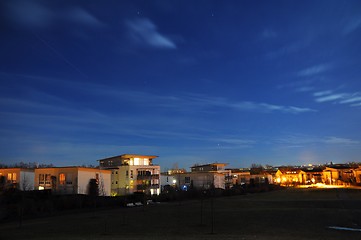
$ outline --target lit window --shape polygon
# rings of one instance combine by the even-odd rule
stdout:
[[[51,175],[49,174],[45,174],[45,184],[50,185],[51,183]]]
[[[134,158],[134,165],[140,165],[139,162],[140,164],[140,159],[138,158]]]
[[[39,185],[42,184],[46,183],[45,182],[45,174],[39,174]]]
[[[65,175],[66,174],[63,173],[59,174],[59,183],[60,185],[64,185],[65,183]]]

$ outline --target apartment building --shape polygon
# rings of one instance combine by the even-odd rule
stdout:
[[[160,194],[160,166],[153,164],[153,160],[159,156],[142,155],[134,154],[124,154],[122,155],[116,156],[98,160],[101,169],[106,169],[111,170],[111,191],[112,195],[124,195],[131,194],[137,192],[142,192],[152,194]]]
[[[34,190],[34,170],[32,169],[16,168],[3,168],[5,169],[0,169],[0,185],[5,188],[16,188],[20,190],[25,191]]]
[[[88,194],[89,183],[91,179],[95,179],[98,185],[99,191],[99,195],[105,196],[109,196],[111,191],[111,171],[107,170],[103,170],[95,168],[75,167],[53,167],[49,168],[41,168],[35,169],[35,173],[34,184],[36,190],[43,190],[47,189],[51,190],[57,194]]]

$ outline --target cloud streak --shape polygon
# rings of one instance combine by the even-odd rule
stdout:
[[[350,34],[355,31],[359,28],[361,27],[361,16],[357,16],[359,17],[355,17],[349,21],[348,22],[345,26],[344,29],[344,34]]]
[[[45,29],[50,28],[65,22],[69,22],[72,24],[78,24],[83,26],[85,25],[91,27],[101,27],[106,26],[102,22],[89,12],[83,8],[77,7],[70,7],[63,10],[62,8],[56,5],[49,7],[49,5],[43,4],[39,1],[32,1],[20,0],[18,1],[12,1],[7,4],[7,12],[6,17],[12,22],[18,25],[26,28],[35,29]]]
[[[146,18],[141,18],[139,19],[126,21],[126,25],[129,31],[129,35],[133,41],[140,45],[144,45],[149,46],[154,48],[171,49],[176,49],[177,47],[175,43],[169,38],[158,32],[157,27],[152,21]]]
[[[356,145],[361,143],[360,141],[348,138],[339,137],[333,136],[321,137],[305,135],[291,135],[284,138],[281,138],[276,141],[282,144],[288,144],[292,146],[304,147],[308,145],[318,144],[337,145]]]
[[[319,103],[323,103],[330,102],[338,104],[347,104],[352,107],[356,107],[361,106],[361,96],[360,92],[350,93],[336,93],[336,90],[324,90],[326,91],[321,91],[313,93],[314,99],[315,101]]]
[[[324,64],[320,64],[320,65],[313,66],[302,70],[297,73],[298,76],[303,77],[308,77],[316,75],[322,73],[330,69],[329,65]]]

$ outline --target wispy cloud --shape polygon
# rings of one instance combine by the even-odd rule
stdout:
[[[350,103],[361,102],[361,96],[354,96],[356,97],[351,97],[344,100],[340,101],[341,104]]]
[[[320,103],[325,102],[333,101],[341,99],[344,99],[347,94],[342,93],[340,94],[335,94],[319,97],[315,99],[315,101]]]
[[[313,95],[315,97],[315,101],[319,103],[330,102],[338,104],[348,104],[353,107],[357,107],[361,105],[361,94],[360,92],[350,93],[337,93],[336,90],[323,90],[325,91],[314,92]]]
[[[326,64],[321,64],[319,65],[313,66],[302,70],[297,73],[297,75],[303,77],[307,77],[322,73],[328,70],[329,70],[330,66]]]
[[[328,95],[332,94],[333,91],[331,90],[324,90],[326,91],[321,91],[313,93],[313,96],[318,97],[325,96],[323,95]]]
[[[355,17],[351,19],[351,20],[347,22],[344,28],[344,34],[349,34],[353,32],[359,28],[361,27],[361,16],[357,16],[359,17]]]
[[[52,11],[40,3],[41,2],[31,1],[22,0],[20,1],[11,1],[6,5],[7,9],[6,15],[8,19],[17,24],[25,27],[32,28],[42,28],[47,27],[53,23],[56,18],[56,14]]]
[[[69,9],[67,13],[68,18],[67,19],[80,24],[85,25],[92,27],[103,27],[104,25],[102,22],[90,13],[84,9],[83,8],[75,7],[76,8]]]
[[[88,11],[83,8],[77,7],[68,8],[64,9],[58,6],[54,3],[51,7],[51,4],[45,4],[41,1],[34,1],[20,0],[18,1],[11,1],[6,5],[7,9],[6,17],[12,22],[20,26],[33,29],[43,29],[53,27],[60,23],[65,22],[70,22],[74,24],[86,25],[92,27],[101,27],[106,25],[103,23]]]
[[[296,88],[296,92],[309,92],[314,90],[316,88],[309,86],[306,86],[302,87]]]
[[[295,114],[310,112],[317,112],[317,110],[309,108],[304,108],[292,106],[275,105],[266,103],[245,102],[241,102],[231,105],[235,108],[241,110],[249,110],[253,111],[269,113],[274,112],[279,112]]]
[[[325,144],[334,144],[351,145],[360,144],[361,142],[360,141],[348,138],[338,137],[333,136],[321,137],[316,136],[299,134],[294,134],[296,135],[290,135],[283,138],[280,138],[275,141],[277,142],[285,145],[302,147],[315,144],[320,144],[318,143]]]
[[[346,138],[334,137],[326,137],[328,138],[324,139],[324,142],[330,144],[343,144],[347,145],[352,144],[359,144],[360,142],[358,141]]]
[[[276,32],[274,30],[270,29],[266,29],[262,31],[261,36],[264,39],[272,39],[277,37],[278,36]]]
[[[291,43],[287,45],[277,49],[273,51],[268,52],[265,56],[266,58],[271,59],[272,59],[295,53],[306,47],[309,43],[309,41],[305,40],[307,41],[299,41],[291,42]]]
[[[176,49],[177,47],[175,43],[169,38],[157,31],[157,27],[152,21],[146,18],[140,18],[142,19],[130,20],[126,21],[126,25],[129,31],[129,34],[132,39],[139,44],[148,46],[156,48],[171,49]]]

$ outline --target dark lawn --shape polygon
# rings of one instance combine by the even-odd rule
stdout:
[[[199,200],[164,203],[143,207],[123,208],[84,213],[73,214],[67,213],[60,216],[24,220],[21,229],[17,221],[0,225],[0,239],[288,239],[340,239],[344,238],[361,239],[361,232],[353,232],[329,229],[328,226],[336,226],[354,228],[361,228],[361,189],[289,189],[280,191],[211,199]],[[212,200],[213,204],[213,225],[212,222]]]

